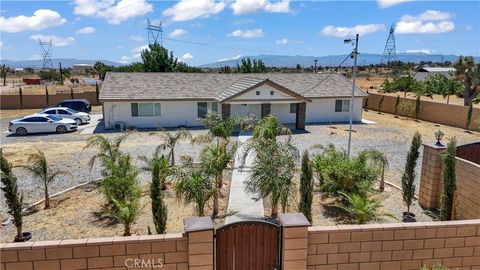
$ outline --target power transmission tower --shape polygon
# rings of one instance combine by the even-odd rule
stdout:
[[[48,68],[46,67],[53,68],[52,57],[52,39],[51,39],[48,41],[42,41],[40,38],[39,41],[39,45],[42,53],[43,63],[43,69],[44,69]]]
[[[158,25],[152,24],[148,18],[147,19],[147,24],[146,29],[148,33],[148,38],[149,44],[159,43],[158,42],[159,37],[160,39],[160,45],[164,46],[163,45],[163,31],[162,22],[158,22],[160,23]]]
[[[388,38],[387,39],[383,54],[381,61],[381,63],[384,63],[388,65],[391,61],[395,61],[396,59],[396,48],[394,30],[394,24],[392,24],[390,29]]]

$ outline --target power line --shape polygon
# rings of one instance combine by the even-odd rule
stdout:
[[[332,72],[330,73],[322,80],[307,91],[304,93],[306,93],[315,88],[321,84],[333,74],[336,72]],[[353,52],[349,54],[345,57],[345,59],[334,69],[336,70],[342,66],[345,62],[353,53]]]
[[[236,47],[226,46],[214,45],[206,43],[191,41],[183,40],[168,38],[165,37],[164,39],[167,40],[177,42],[202,46],[209,47],[214,47],[226,49],[230,49],[243,51],[247,51],[265,53],[271,53],[271,51],[256,50],[252,49],[248,49]]]

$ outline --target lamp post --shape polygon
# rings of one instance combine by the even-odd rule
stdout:
[[[433,134],[435,134],[435,138],[437,141],[435,145],[441,147],[445,146],[441,143],[442,137],[443,139],[444,133],[440,130],[438,130],[438,131]]]
[[[354,59],[353,73],[352,76],[352,87],[350,103],[349,110],[349,129],[348,148],[347,152],[348,154],[348,158],[350,158],[351,154],[351,142],[352,134],[353,114],[353,110],[354,94],[355,90],[356,68],[357,64],[358,46],[359,34],[356,34],[356,36],[355,40],[349,39],[345,39],[344,42],[346,44],[351,44],[355,47],[351,55]]]

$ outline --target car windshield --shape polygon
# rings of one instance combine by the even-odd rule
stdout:
[[[75,114],[79,112],[75,110],[70,108],[65,109],[71,113]]]
[[[53,115],[50,115],[46,116],[46,117],[54,121],[60,121],[62,118],[58,116]]]

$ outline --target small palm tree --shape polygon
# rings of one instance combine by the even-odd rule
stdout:
[[[203,122],[208,130],[207,135],[202,135],[195,138],[195,141],[206,141],[210,142],[214,138],[220,138],[227,141],[235,129],[235,127],[242,124],[242,119],[239,117],[233,116],[223,119],[219,114],[215,113],[208,113],[205,118],[198,119]]]
[[[93,156],[88,163],[91,170],[97,158],[98,160],[99,158],[104,168],[103,172],[101,173],[105,176],[110,174],[112,169],[109,165],[115,165],[122,154],[120,150],[121,145],[128,137],[134,133],[133,131],[129,131],[123,133],[112,140],[109,139],[101,135],[96,135],[88,138],[87,143],[84,149],[95,147],[99,148],[99,153]]]
[[[22,228],[23,223],[22,210],[23,196],[18,190],[17,179],[13,173],[12,166],[4,156],[3,153],[3,149],[0,148],[0,163],[1,173],[0,171],[2,185],[1,189],[5,198],[8,208],[8,212],[13,218],[13,222],[17,230],[17,234],[15,239],[23,239]]]
[[[214,144],[205,145],[202,150],[200,154],[201,166],[203,167],[203,171],[209,175],[213,176],[215,180],[214,189],[215,192],[213,196],[214,197],[213,210],[212,216],[213,214],[214,218],[218,213],[219,201],[219,196],[223,183],[223,172],[234,158],[238,145],[236,144],[229,144],[227,140]]]
[[[356,224],[364,224],[372,220],[377,220],[382,216],[386,216],[393,217],[392,215],[384,213],[379,213],[378,210],[382,205],[377,201],[373,199],[368,198],[367,196],[363,196],[358,194],[353,194],[349,195],[340,191],[339,193],[346,201],[346,205],[340,204],[333,205],[343,210],[350,214],[354,219]]]
[[[50,207],[49,192],[49,184],[57,177],[61,175],[65,175],[73,177],[69,172],[61,171],[54,171],[50,168],[48,164],[45,156],[42,151],[38,150],[38,152],[34,153],[29,156],[28,161],[29,165],[25,166],[20,166],[31,172],[33,175],[41,180],[44,186],[45,206],[44,208],[46,209]]]
[[[139,198],[133,198],[132,200],[120,201],[114,200],[115,205],[118,210],[114,213],[114,217],[124,225],[124,236],[131,236],[131,226],[135,220],[139,213],[140,207]]]
[[[191,140],[192,140],[192,136],[190,132],[184,129],[181,129],[175,133],[167,132],[169,131],[164,130],[161,135],[161,140],[162,138],[163,142],[160,146],[164,150],[168,148],[169,152],[168,157],[169,157],[171,166],[175,166],[175,147],[178,141],[186,139]]]
[[[273,115],[270,115],[260,120],[254,125],[253,132],[253,138],[257,140],[260,139],[267,140],[271,140],[275,141],[277,135],[286,135],[291,134],[291,130],[287,127],[280,124],[277,117]]]
[[[169,160],[160,154],[161,146],[159,146],[153,154],[151,158],[144,156],[140,156],[139,159],[145,163],[145,166],[141,167],[141,170],[144,171],[150,172],[152,177],[152,183],[154,182],[159,183],[160,188],[163,190],[167,190],[166,184],[166,180],[168,176],[172,175],[173,171],[174,171],[170,164]]]
[[[367,150],[365,150],[358,154],[359,158],[364,159],[368,164],[375,172],[377,174],[380,176],[380,185],[379,189],[384,192],[385,186],[385,169],[388,169],[389,163],[387,158],[385,154],[384,153],[377,150],[371,149]]]
[[[175,187],[175,192],[177,199],[181,200],[186,204],[192,203],[196,203],[198,216],[205,216],[205,207],[208,202],[212,197],[216,191],[212,187],[210,182],[207,177],[200,172],[195,170],[191,170],[191,171],[184,173],[179,174],[179,177]]]

